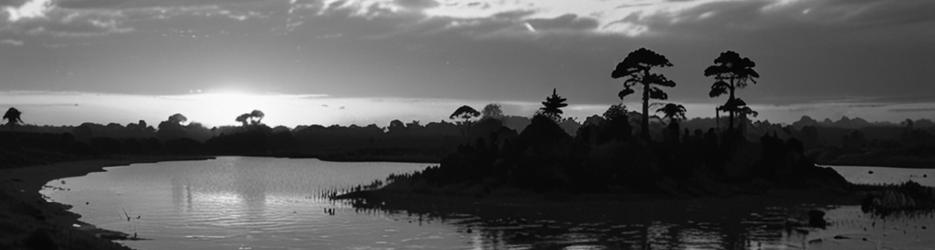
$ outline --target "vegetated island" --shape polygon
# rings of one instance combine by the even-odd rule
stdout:
[[[656,202],[667,204],[697,204],[717,206],[721,203],[769,204],[774,203],[805,203],[835,205],[860,205],[868,212],[884,215],[891,213],[935,209],[935,193],[932,188],[910,182],[899,185],[856,185],[848,182],[831,168],[817,166],[805,153],[800,142],[796,138],[781,139],[773,135],[765,135],[755,142],[728,132],[677,136],[674,128],[659,136],[667,139],[663,141],[648,141],[616,131],[628,131],[627,123],[608,120],[583,127],[579,135],[573,138],[564,133],[551,118],[536,115],[531,125],[518,134],[505,128],[491,132],[490,136],[460,147],[437,165],[414,173],[390,176],[386,180],[331,195],[333,199],[350,201],[356,208],[402,210],[434,214],[445,213],[474,213],[499,210],[535,211],[561,217],[613,213],[614,208],[641,206],[649,208]],[[496,127],[497,120],[480,120],[476,126]]]
[[[414,210],[429,208],[489,206],[502,209],[516,207],[517,201],[531,200],[540,207],[542,201],[555,201],[577,207],[584,206],[593,207],[593,200],[631,201],[635,200],[692,199],[702,197],[742,197],[731,202],[742,202],[751,196],[765,196],[788,201],[820,201],[862,205],[865,210],[881,214],[935,208],[935,193],[932,188],[910,182],[900,185],[871,186],[851,184],[831,168],[817,166],[813,156],[806,154],[806,145],[787,129],[768,131],[751,141],[746,131],[747,117],[757,115],[734,91],[755,83],[760,74],[753,70],[754,62],[731,51],[723,52],[704,73],[715,79],[709,96],[728,96],[726,103],[715,110],[729,114],[726,129],[711,128],[682,131],[680,123],[685,117],[685,107],[676,103],[649,104],[652,99],[664,100],[668,97],[661,87],[676,87],[675,83],[652,69],[673,66],[665,57],[649,50],[639,49],[629,54],[612,73],[612,77],[624,79],[624,89],[618,94],[621,99],[631,94],[642,93],[642,113],[636,115],[637,134],[633,133],[631,115],[623,105],[613,105],[601,116],[589,117],[572,137],[559,126],[566,100],[554,90],[528,125],[519,134],[505,127],[495,119],[483,119],[472,126],[486,131],[486,136],[474,138],[472,143],[459,146],[456,152],[444,158],[438,165],[410,174],[389,176],[386,186],[380,182],[356,188],[344,194],[333,194],[332,199],[351,200],[356,207]],[[857,131],[845,136],[844,146],[856,148],[866,147],[867,140]],[[916,155],[932,156],[930,137],[907,141],[919,149]],[[666,127],[653,131],[649,110],[654,105]],[[805,133],[809,145],[817,142],[814,128]]]

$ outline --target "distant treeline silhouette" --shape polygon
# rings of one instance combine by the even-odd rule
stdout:
[[[699,140],[711,143],[716,137],[720,146],[728,134],[732,139],[727,141],[750,141],[757,143],[766,136],[785,141],[793,140],[802,147],[804,154],[819,163],[899,165],[904,166],[919,166],[934,162],[931,152],[935,141],[935,124],[930,120],[906,120],[900,124],[867,122],[861,118],[817,121],[807,116],[790,125],[751,120],[747,117],[757,115],[735,93],[759,78],[751,60],[731,51],[721,53],[703,73],[714,80],[708,97],[728,96],[726,103],[715,108],[715,118],[701,118],[685,119],[685,107],[677,103],[650,103],[651,100],[667,100],[668,96],[661,87],[673,88],[676,84],[653,69],[674,66],[664,56],[647,49],[639,49],[629,54],[611,73],[611,77],[622,79],[624,87],[617,96],[622,99],[632,94],[641,94],[642,112],[631,112],[621,104],[611,105],[603,114],[590,116],[581,121],[561,116],[569,100],[558,95],[556,88],[546,97],[536,115],[547,119],[503,114],[499,104],[489,104],[479,111],[469,106],[460,106],[448,117],[452,122],[442,121],[423,124],[418,121],[406,122],[395,120],[384,126],[371,125],[270,127],[262,123],[265,114],[258,109],[230,118],[241,125],[209,128],[180,114],[174,114],[154,127],[143,121],[123,125],[112,123],[106,125],[87,123],[76,126],[37,126],[23,124],[23,113],[15,108],[9,108],[3,117],[8,123],[0,129],[0,144],[5,149],[1,160],[7,166],[21,165],[42,159],[89,157],[111,154],[190,154],[313,157],[335,160],[387,160],[439,162],[462,145],[476,146],[478,141],[517,144],[519,138],[532,142],[568,139],[577,143],[576,150],[611,150],[609,154],[623,155],[652,148],[654,143],[662,143],[670,151]],[[551,134],[551,125],[544,125],[545,120],[555,124],[561,134]],[[708,150],[719,146],[698,144],[699,150]],[[720,112],[727,112],[727,121],[720,121]],[[618,148],[638,142],[627,149]],[[612,141],[616,146],[605,146]]]

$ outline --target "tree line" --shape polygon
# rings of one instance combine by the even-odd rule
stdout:
[[[2,118],[8,122],[0,131],[66,134],[76,142],[90,145],[83,152],[121,153],[154,152],[322,157],[351,160],[359,159],[438,161],[462,144],[472,143],[478,138],[487,138],[490,133],[506,129],[524,133],[539,115],[556,124],[565,135],[599,144],[616,140],[629,140],[637,126],[640,140],[651,142],[651,133],[664,142],[682,142],[704,137],[713,132],[720,132],[720,113],[727,113],[726,134],[755,140],[766,134],[785,140],[793,138],[803,143],[809,155],[825,163],[838,162],[838,158],[861,159],[861,154],[879,154],[885,148],[890,155],[918,155],[919,149],[931,144],[932,122],[928,120],[906,121],[915,125],[911,132],[901,132],[903,128],[861,128],[865,126],[878,126],[858,118],[819,122],[807,117],[789,126],[760,121],[754,122],[745,117],[757,115],[738,95],[738,90],[756,83],[759,75],[752,60],[732,51],[722,52],[702,74],[712,79],[709,97],[727,97],[724,103],[715,109],[715,118],[686,119],[684,105],[672,102],[652,102],[668,100],[666,89],[676,87],[676,83],[656,70],[674,65],[666,57],[648,49],[642,48],[629,53],[611,72],[611,78],[621,80],[623,86],[617,96],[622,102],[611,105],[603,114],[591,116],[582,121],[563,117],[563,108],[568,107],[568,99],[559,95],[556,88],[547,96],[533,117],[506,115],[498,104],[490,104],[478,110],[466,105],[457,108],[448,118],[451,122],[444,121],[424,123],[417,121],[406,122],[394,120],[384,127],[373,124],[365,126],[338,126],[306,125],[289,128],[281,126],[270,127],[262,123],[266,113],[255,110],[231,118],[241,126],[225,126],[209,128],[180,114],[173,114],[156,126],[151,126],[144,121],[122,125],[113,123],[105,125],[88,123],[75,127],[36,126],[23,124],[23,113],[15,108],[9,108]],[[643,104],[641,112],[628,111],[622,100],[638,93]],[[138,145],[151,145],[143,149],[130,151]],[[14,140],[5,140],[7,144],[15,146]],[[835,126],[848,129],[825,128]],[[924,158],[914,162],[926,162]]]

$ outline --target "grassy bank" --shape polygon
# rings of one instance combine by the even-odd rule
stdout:
[[[81,216],[68,211],[71,206],[47,201],[38,193],[46,183],[56,179],[86,175],[87,173],[103,171],[103,167],[126,165],[136,163],[147,163],[165,161],[200,160],[214,158],[199,156],[114,156],[101,159],[65,162],[0,170],[0,249],[129,249],[110,240],[115,239],[124,239],[130,236],[121,233],[104,230],[78,220]]]

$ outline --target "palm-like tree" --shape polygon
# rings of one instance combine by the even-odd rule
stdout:
[[[539,110],[541,114],[554,120],[559,121],[563,112],[561,109],[568,106],[567,102],[566,104],[567,99],[557,95],[556,90],[554,88],[551,96],[548,96],[544,102],[542,102],[543,107]]]
[[[663,113],[663,118],[669,120],[670,123],[676,123],[680,120],[686,119],[685,113],[687,112],[686,108],[682,105],[674,103],[669,103],[656,110],[657,113]]]
[[[449,119],[463,119],[462,124],[468,124],[472,118],[480,116],[480,112],[471,107],[467,105],[463,105],[454,111],[449,117]]]
[[[22,123],[21,117],[22,113],[17,109],[12,107],[7,110],[2,118],[8,120],[7,125],[11,126],[15,126],[21,123]]]
[[[676,83],[668,79],[663,74],[653,73],[650,71],[655,68],[669,67],[674,66],[666,57],[655,52],[644,48],[641,48],[628,54],[626,58],[617,65],[611,76],[613,79],[624,78],[624,89],[618,93],[618,97],[622,99],[628,95],[635,93],[634,87],[638,85],[642,85],[643,114],[641,128],[643,138],[649,140],[649,103],[650,99],[666,100],[668,96],[660,87],[675,87]]]
[[[725,94],[729,95],[728,100],[721,110],[729,113],[729,124],[728,129],[733,131],[734,123],[734,118],[740,110],[747,108],[745,103],[735,96],[736,89],[746,88],[750,83],[757,84],[756,79],[761,76],[753,69],[756,65],[750,58],[742,57],[737,53],[733,51],[724,51],[714,60],[714,64],[705,69],[704,74],[707,77],[714,77],[715,81],[711,87],[709,94],[710,97],[717,97]]]

